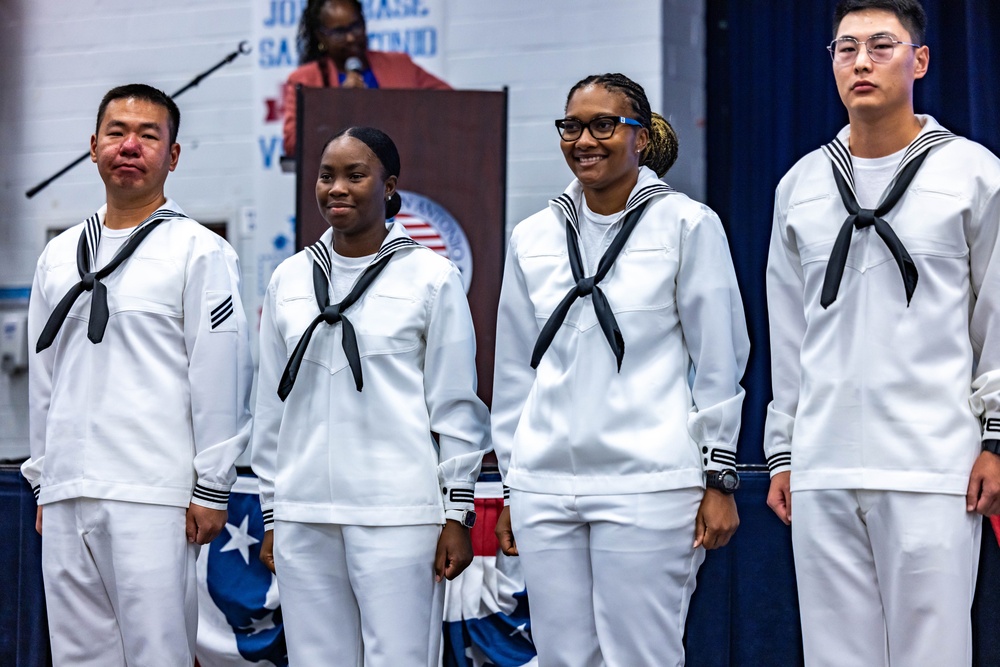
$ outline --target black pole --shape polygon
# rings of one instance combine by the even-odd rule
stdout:
[[[189,82],[171,95],[172,98],[176,98],[191,88],[198,86],[203,80],[222,67],[230,63],[240,55],[250,54],[251,48],[246,40],[240,42],[237,49],[207,70],[197,75]],[[90,154],[89,151],[83,154],[50,177],[25,192],[27,198],[31,198],[74,167],[88,158]]]

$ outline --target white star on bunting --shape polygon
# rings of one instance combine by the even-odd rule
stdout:
[[[254,544],[258,544],[259,540],[249,535],[248,528],[248,516],[244,516],[243,520],[239,527],[233,525],[228,523],[224,526],[230,535],[230,539],[220,550],[220,552],[225,552],[238,549],[246,564],[249,565],[249,547]]]

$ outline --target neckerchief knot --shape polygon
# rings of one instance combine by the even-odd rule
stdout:
[[[596,281],[594,276],[589,276],[591,277],[584,278],[578,281],[576,285],[576,293],[578,297],[584,297],[589,295],[596,289]]]
[[[857,214],[853,216],[853,226],[858,230],[874,225],[876,221],[875,209],[860,209]]]
[[[337,303],[324,308],[321,316],[326,324],[333,325],[342,320],[341,309],[341,304]]]

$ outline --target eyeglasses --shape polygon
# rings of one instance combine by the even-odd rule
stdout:
[[[920,45],[896,40],[892,35],[884,34],[877,34],[871,36],[864,42],[868,56],[874,63],[886,63],[892,59],[895,45],[906,45],[919,48]],[[840,66],[853,65],[856,61],[860,42],[852,37],[842,37],[832,41],[827,48],[835,65]]]
[[[619,116],[598,116],[587,123],[571,118],[556,119],[555,125],[563,141],[574,141],[582,137],[583,129],[587,128],[594,139],[603,140],[611,138],[619,124],[623,124],[642,127],[641,123],[633,119]]]
[[[346,39],[348,35],[359,35],[365,30],[365,23],[363,19],[358,20],[346,26],[340,27],[334,27],[330,28],[322,26],[317,27],[317,31],[329,39],[338,40]]]

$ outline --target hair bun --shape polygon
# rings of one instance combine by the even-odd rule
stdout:
[[[679,145],[677,136],[673,128],[667,120],[660,115],[654,112],[652,116],[649,142],[641,155],[641,164],[650,168],[661,178],[668,172],[675,162],[678,156]]]

